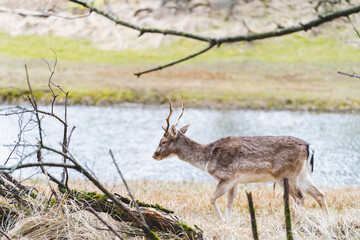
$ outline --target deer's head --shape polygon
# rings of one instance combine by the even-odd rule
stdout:
[[[173,124],[170,128],[170,119],[172,112],[171,103],[169,99],[169,106],[170,112],[167,118],[166,117],[167,126],[166,128],[162,126],[165,132],[163,136],[160,141],[158,148],[156,150],[153,155],[153,159],[160,160],[174,156],[178,150],[178,146],[179,147],[177,143],[181,134],[185,134],[190,125],[189,123],[178,130],[176,128],[177,125],[184,112],[184,100],[182,95],[182,111],[175,124]]]

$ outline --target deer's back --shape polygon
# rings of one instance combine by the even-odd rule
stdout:
[[[207,157],[209,162],[207,171],[212,175],[212,173],[226,171],[226,175],[230,172],[234,174],[239,173],[268,173],[273,175],[277,175],[284,171],[301,171],[294,168],[298,166],[302,166],[302,164],[298,164],[299,161],[304,161],[307,157],[309,144],[301,139],[289,136],[259,136],[257,137],[230,137],[222,138],[206,146]]]

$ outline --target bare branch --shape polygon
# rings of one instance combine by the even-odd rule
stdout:
[[[52,148],[46,146],[42,146],[42,149],[45,149],[63,156],[70,161],[75,165],[74,169],[81,173],[87,178],[99,189],[111,200],[113,201],[115,205],[119,207],[123,212],[138,224],[141,226],[146,236],[152,239],[158,239],[158,237],[151,230],[147,225],[143,224],[141,220],[137,217],[111,193],[90,173],[85,169],[72,157],[64,153]],[[68,167],[67,165],[63,164],[62,166]]]
[[[66,125],[66,122],[59,117],[55,114],[43,111],[39,109],[35,110],[39,113],[53,117],[63,124],[64,125]]]
[[[115,230],[118,232],[123,233],[128,235],[139,236],[145,236],[145,234],[143,233],[131,232],[127,231]],[[109,231],[111,230],[103,228],[95,227],[97,230],[102,230]]]
[[[0,234],[1,234],[7,238],[9,240],[14,240],[9,236],[0,228]]]
[[[351,20],[349,16],[347,17],[353,28],[359,38],[360,38],[360,33],[359,32]]]
[[[24,205],[27,201],[20,196],[20,192],[15,188],[4,180],[2,176],[0,176],[0,185],[4,186],[4,189],[9,193],[4,196],[6,197],[10,194],[12,196],[22,205]]]
[[[11,9],[3,7],[0,7],[0,12],[10,13],[17,14],[23,17],[27,16],[40,17],[45,17],[43,18],[49,17],[49,14],[44,13],[40,12],[36,12],[23,10]]]
[[[272,31],[260,33],[251,33],[244,35],[238,35],[229,37],[217,38],[204,36],[180,31],[141,27],[137,25],[121,20],[117,17],[101,9],[94,7],[94,5],[80,0],[68,0],[74,3],[78,4],[95,12],[122,26],[139,31],[139,37],[146,33],[154,33],[166,35],[169,35],[187,38],[199,41],[208,42],[209,46],[201,51],[176,61],[143,72],[135,73],[136,76],[139,77],[144,74],[163,69],[193,58],[204,53],[209,50],[215,45],[219,46],[224,43],[230,43],[246,41],[248,42],[268,38],[277,37],[302,31],[307,31],[322,24],[341,17],[346,17],[352,14],[360,12],[360,5],[343,10],[321,15],[314,19],[305,23],[301,23],[287,28],[278,28]]]
[[[105,17],[119,25],[138,31],[139,31],[139,37],[146,33],[169,35],[187,38],[199,41],[208,42],[209,46],[202,50],[187,57],[141,72],[135,73],[136,76],[139,77],[144,74],[160,70],[178,64],[182,62],[198,56],[208,51],[215,45],[221,46],[224,43],[230,43],[246,41],[247,42],[281,36],[297,32],[310,30],[312,28],[341,17],[347,17],[352,14],[360,12],[360,5],[345,9],[321,15],[314,19],[305,23],[301,23],[287,28],[279,27],[272,31],[260,33],[254,33],[249,30],[248,34],[217,38],[211,37],[180,31],[155,28],[151,28],[143,27],[121,20],[116,16],[104,10],[95,7],[93,3],[80,0],[69,0],[69,1],[80,5],[90,10],[89,14],[87,15],[75,17],[65,17],[40,9],[42,13],[68,19],[72,19],[82,17],[86,17],[92,13],[93,11]],[[245,27],[249,27],[244,23]]]
[[[358,75],[354,73],[351,74],[339,71],[336,73],[344,75],[351,77],[358,78],[360,78],[360,75]]]
[[[61,18],[68,20],[72,20],[82,18],[89,17],[91,15],[92,11],[89,11],[89,13],[83,15],[77,16],[67,16],[61,15],[51,12],[45,11],[41,9],[38,10],[46,16],[53,16]]]
[[[36,163],[18,164],[14,166],[10,167],[8,167],[0,166],[0,173],[6,172],[11,173],[18,169],[33,167],[46,167],[44,166],[53,167],[64,167],[68,168],[77,169],[77,167],[73,165],[58,163],[50,163],[40,162],[36,162]]]
[[[10,182],[23,193],[29,194],[32,198],[36,198],[36,195],[32,192],[33,190],[37,191],[37,189],[30,187],[29,187],[22,185],[22,182],[26,181],[28,179],[39,173],[35,173],[19,182],[18,180],[13,177],[8,173],[7,172],[3,172],[2,174],[6,180]]]
[[[94,7],[94,5],[88,3],[80,0],[69,0],[69,1],[80,5],[109,19],[117,24],[122,25],[122,26],[136,30],[140,32],[140,36],[146,33],[155,33],[167,35],[171,35],[189,38],[197,40],[206,42],[210,42],[211,38],[198,35],[179,31],[171,30],[163,30],[155,28],[143,28],[134,24],[129,23],[121,20],[115,16],[105,11],[98,8]]]
[[[212,42],[211,42],[208,47],[196,53],[190,55],[186,57],[169,63],[165,65],[159,66],[155,68],[141,72],[133,74],[138,77],[139,77],[143,74],[144,74],[156,71],[161,70],[168,67],[172,66],[190,59],[202,54],[208,51],[216,45]]]
[[[42,130],[41,125],[41,120],[38,113],[38,110],[36,101],[34,97],[30,82],[29,77],[27,66],[25,63],[25,69],[27,82],[31,97],[32,98],[28,97],[28,99],[33,108],[35,112],[35,114],[37,121],[39,132],[40,143],[43,144]]]
[[[107,226],[109,230],[115,234],[119,239],[124,240],[125,240],[110,224],[106,222],[106,220],[101,217],[93,208],[89,207],[88,207],[85,209],[89,211],[93,214],[105,225]]]
[[[114,164],[115,165],[118,172],[129,194],[140,216],[142,222],[146,225],[148,225],[147,224],[143,215],[140,210],[138,205],[134,198],[128,185],[117,163],[113,154],[112,150],[110,148],[109,153],[110,155]]]
[[[55,73],[55,71],[57,63],[57,55],[55,51],[51,48],[50,48],[53,52],[55,56],[55,60],[52,68],[49,63],[48,60],[43,57],[41,58],[46,65],[47,65],[50,72],[50,75],[48,79],[48,87],[50,90],[52,94],[53,98],[51,106],[51,112],[53,115],[53,109],[55,102],[56,99],[58,95],[55,95],[55,94],[51,86],[52,82],[52,78]]]
[[[39,11],[31,11],[23,10],[13,9],[2,7],[0,7],[0,12],[10,13],[19,15],[23,17],[29,16],[33,17],[37,17],[46,18],[50,16],[53,16],[61,18],[68,20],[72,20],[80,18],[84,18],[90,16],[92,12],[90,11],[86,14],[78,16],[67,16],[56,14],[57,13],[47,11],[43,9],[37,3],[37,7]]]

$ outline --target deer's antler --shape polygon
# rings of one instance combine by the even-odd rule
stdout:
[[[169,104],[169,108],[170,112],[167,118],[166,117],[167,126],[165,130],[165,127],[162,126],[163,130],[164,128],[165,133],[169,133],[168,132],[170,125],[169,121],[172,114],[172,109],[170,99],[168,99]]]
[[[174,126],[178,126],[177,125],[184,112],[184,99],[183,95],[181,95],[182,99],[182,111],[175,124],[174,125]]]

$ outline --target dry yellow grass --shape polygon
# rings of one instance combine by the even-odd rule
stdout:
[[[130,181],[129,184],[135,197],[145,202],[152,203],[157,203],[167,208],[174,210],[176,215],[190,225],[196,225],[203,230],[207,239],[252,239],[252,235],[245,190],[252,192],[256,213],[259,235],[260,239],[285,239],[283,196],[282,191],[278,186],[274,193],[270,184],[261,184],[241,186],[233,209],[233,217],[231,223],[223,224],[213,215],[211,206],[209,202],[209,196],[216,184],[183,182],[184,183],[149,181],[143,180],[141,181]],[[304,207],[296,206],[291,199],[292,225],[295,239],[360,239],[360,186],[346,186],[342,187],[322,187],[329,205],[330,215],[324,214],[314,200],[308,195]],[[92,214],[85,211],[81,211],[74,206],[67,206],[65,213],[58,208],[41,211],[29,217],[19,216],[20,220],[10,234],[15,238],[27,233],[27,238],[21,239],[49,239],[51,234],[54,239],[111,239],[115,236],[107,231],[99,231],[93,227],[104,227]],[[84,181],[71,181],[71,188],[93,191],[97,189]],[[106,183],[107,188],[122,195],[127,196],[127,192],[122,184],[112,184]],[[108,215],[102,214],[116,229],[124,229],[125,225],[114,221]],[[47,186],[43,181],[30,183],[48,194]],[[219,201],[220,208],[224,209],[226,200],[223,196]],[[135,237],[125,236],[130,240]],[[143,237],[136,237],[137,240]]]
[[[149,203],[157,203],[175,211],[176,214],[188,224],[199,226],[209,239],[252,239],[252,235],[245,189],[252,192],[256,214],[260,239],[285,239],[283,195],[282,189],[277,187],[274,194],[271,184],[261,184],[241,186],[233,208],[233,219],[229,224],[223,224],[213,215],[211,206],[209,202],[209,197],[216,184],[206,183],[194,183],[186,182],[182,183],[145,181],[131,181],[130,186],[136,198]],[[329,207],[330,215],[328,216],[323,213],[316,202],[308,195],[304,207],[297,207],[292,200],[293,233],[296,239],[360,239],[360,186],[347,186],[343,187],[323,187]],[[111,185],[107,186],[114,192],[126,195],[126,191],[122,185]],[[77,183],[74,187],[95,190],[84,183]],[[222,197],[219,202],[221,209],[225,208],[226,199]]]

